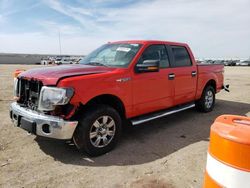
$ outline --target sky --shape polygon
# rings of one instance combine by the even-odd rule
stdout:
[[[74,54],[85,55],[101,45],[110,41],[139,39],[175,41],[188,43],[193,50],[195,57],[200,58],[250,58],[250,0],[121,0],[54,0],[0,0],[0,52],[7,53],[25,53],[56,54],[60,54],[59,41],[59,32],[61,40],[62,54]]]

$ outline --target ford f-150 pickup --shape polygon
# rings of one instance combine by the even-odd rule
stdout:
[[[32,69],[21,73],[15,81],[14,88],[15,101],[10,105],[10,116],[15,125],[27,131],[39,136],[65,140],[72,140],[78,149],[83,151],[92,156],[104,154],[114,148],[121,134],[121,130],[125,123],[135,125],[184,110],[194,107],[203,112],[209,112],[213,110],[215,102],[215,94],[224,88],[223,82],[224,66],[220,65],[197,64],[191,51],[187,44],[182,43],[159,41],[122,41],[108,43],[97,49],[81,60],[79,65],[66,65]]]

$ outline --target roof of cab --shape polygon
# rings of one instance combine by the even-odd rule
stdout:
[[[111,43],[129,43],[134,44],[132,43],[143,44],[164,44],[173,45],[188,46],[186,43],[174,42],[167,41],[157,40],[127,40],[125,41],[120,41],[108,42]]]

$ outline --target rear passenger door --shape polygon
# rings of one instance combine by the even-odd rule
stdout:
[[[176,105],[185,103],[190,102],[195,100],[196,91],[197,75],[197,67],[192,62],[192,60],[188,51],[186,47],[182,46],[168,46],[168,50],[170,51],[171,55],[171,75],[173,80],[174,78],[174,104]]]

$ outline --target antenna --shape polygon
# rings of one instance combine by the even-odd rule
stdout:
[[[61,54],[61,41],[60,29],[57,31],[59,31],[58,35],[59,33],[59,44],[60,56]]]

